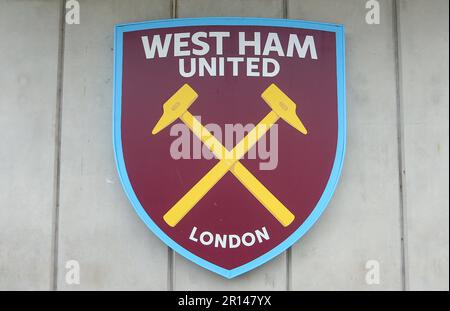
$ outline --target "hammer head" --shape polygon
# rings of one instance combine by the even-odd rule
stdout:
[[[198,95],[188,84],[184,84],[181,88],[170,97],[163,105],[163,114],[153,129],[151,134],[156,134],[169,125],[178,118],[183,115],[191,105],[196,99]]]
[[[296,104],[283,92],[274,84],[271,84],[261,95],[263,99],[271,108],[277,115],[300,132],[305,135],[307,134],[307,130],[299,118],[296,113]]]

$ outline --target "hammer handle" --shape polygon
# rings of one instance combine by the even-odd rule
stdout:
[[[232,164],[232,160],[221,160],[188,191],[163,217],[166,222],[169,226],[174,227],[203,197],[207,193],[227,172]]]
[[[285,228],[290,224],[291,224],[295,217],[275,196],[239,161],[235,161],[237,162],[231,167],[230,171],[244,186]],[[213,135],[187,110],[180,118],[191,130],[214,154],[219,159],[223,159],[227,151],[228,151],[217,138]]]
[[[208,147],[218,156],[219,150],[220,149],[222,160],[218,163],[199,181],[194,186],[164,215],[164,219],[170,226],[174,227],[229,170],[241,181],[244,185],[283,226],[287,226],[294,220],[295,216],[255,177],[242,165],[239,161],[270,128],[278,120],[278,116],[273,112],[269,113],[231,152],[228,152],[213,135],[203,127],[188,111],[180,117],[202,141],[209,141]]]

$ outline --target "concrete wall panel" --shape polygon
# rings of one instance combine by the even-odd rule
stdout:
[[[445,0],[439,1],[400,1],[399,10],[399,27],[401,74],[402,117],[404,133],[405,224],[406,234],[406,252],[407,256],[406,267],[408,288],[412,290],[449,290],[449,284],[449,122],[449,94],[448,90],[449,80],[449,2]]]
[[[286,259],[286,255],[283,253],[271,262],[266,264],[262,268],[257,269],[231,280],[227,280],[201,268],[179,256],[175,255],[174,266],[174,289],[179,290],[284,290],[287,288]],[[275,0],[252,0],[248,1],[240,0],[225,1],[203,0],[180,0],[177,4],[177,17],[214,16],[247,16],[270,17],[281,18],[283,13],[283,2]]]
[[[323,21],[344,24],[346,33],[347,109],[347,147],[342,177],[336,192],[324,214],[315,226],[292,250],[292,289],[297,290],[397,290],[402,288],[400,210],[398,158],[395,48],[392,1],[380,1],[381,24],[377,25],[368,25],[365,21],[366,10],[365,1],[351,0],[340,1],[322,0],[289,1],[288,10],[288,18]],[[380,284],[368,285],[365,279],[367,271],[366,262],[370,260],[377,260],[380,265]]]
[[[114,25],[120,23],[170,17],[170,2],[162,0],[104,1],[80,1],[81,13],[81,25],[66,25],[65,36],[64,73],[62,119],[61,184],[59,235],[58,289],[136,289],[159,290],[167,289],[168,249],[159,239],[150,232],[134,211],[122,188],[115,167],[112,144],[112,107],[113,51]],[[79,260],[81,271],[81,282],[79,286],[67,285],[65,281],[65,262],[72,259]]]
[[[58,41],[59,19],[59,1],[0,1],[0,136],[1,140],[0,155],[0,290],[23,290],[38,289],[47,290],[51,288],[52,272],[52,231],[54,183],[55,145],[55,118],[57,87]]]
[[[283,18],[283,1],[277,0],[230,0],[226,1],[206,0],[177,0],[177,17],[192,17],[215,16],[242,16],[265,17]]]

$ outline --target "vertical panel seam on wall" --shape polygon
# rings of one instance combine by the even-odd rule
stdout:
[[[406,172],[405,167],[404,132],[404,127],[402,91],[401,54],[400,27],[400,8],[398,4],[398,0],[393,0],[393,16],[395,60],[396,83],[397,129],[398,151],[399,189],[400,193],[399,197],[400,213],[401,254],[401,266],[402,290],[408,290],[408,284],[407,253],[407,230],[406,207],[406,195],[405,188],[406,184],[405,175]]]
[[[52,290],[57,290],[58,270],[58,249],[59,227],[59,214],[60,192],[60,171],[61,149],[61,132],[62,110],[63,78],[64,57],[65,39],[65,0],[60,0],[59,17],[58,47],[57,72],[57,91],[56,98],[55,121],[54,164],[54,176],[53,195],[52,244],[51,276],[50,277]]]
[[[172,0],[171,3],[171,18],[177,18],[177,0]]]
[[[292,287],[291,281],[292,283],[292,274],[291,276],[292,270],[292,249],[290,246],[286,251],[286,291],[290,291]],[[289,18],[288,17],[288,0],[283,0],[282,3],[282,17],[285,19]]]
[[[167,288],[170,292],[174,290],[174,252],[169,246],[168,249],[168,253],[167,274]],[[170,5],[170,14],[171,18],[177,18],[177,0],[171,0]]]

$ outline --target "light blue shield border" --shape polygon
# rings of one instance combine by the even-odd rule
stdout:
[[[345,48],[344,25],[294,20],[259,18],[225,17],[209,17],[207,18],[194,18],[159,20],[117,25],[115,27],[114,58],[114,83],[113,106],[113,144],[116,163],[120,179],[127,196],[139,217],[162,241],[175,251],[186,258],[203,267],[227,278],[232,278],[258,267],[283,252],[297,241],[310,229],[323,213],[335,190],[342,171],[346,140],[346,103],[345,80]],[[220,267],[197,256],[178,244],[159,228],[147,214],[136,196],[129,179],[124,161],[121,137],[121,114],[122,80],[123,34],[127,32],[158,28],[168,28],[186,26],[206,26],[208,25],[231,26],[235,25],[258,26],[266,26],[298,28],[334,32],[336,36],[336,41],[338,108],[338,136],[337,147],[334,164],[327,184],[321,197],[313,211],[299,228],[290,236],[279,245],[263,255],[239,267],[229,270]]]

